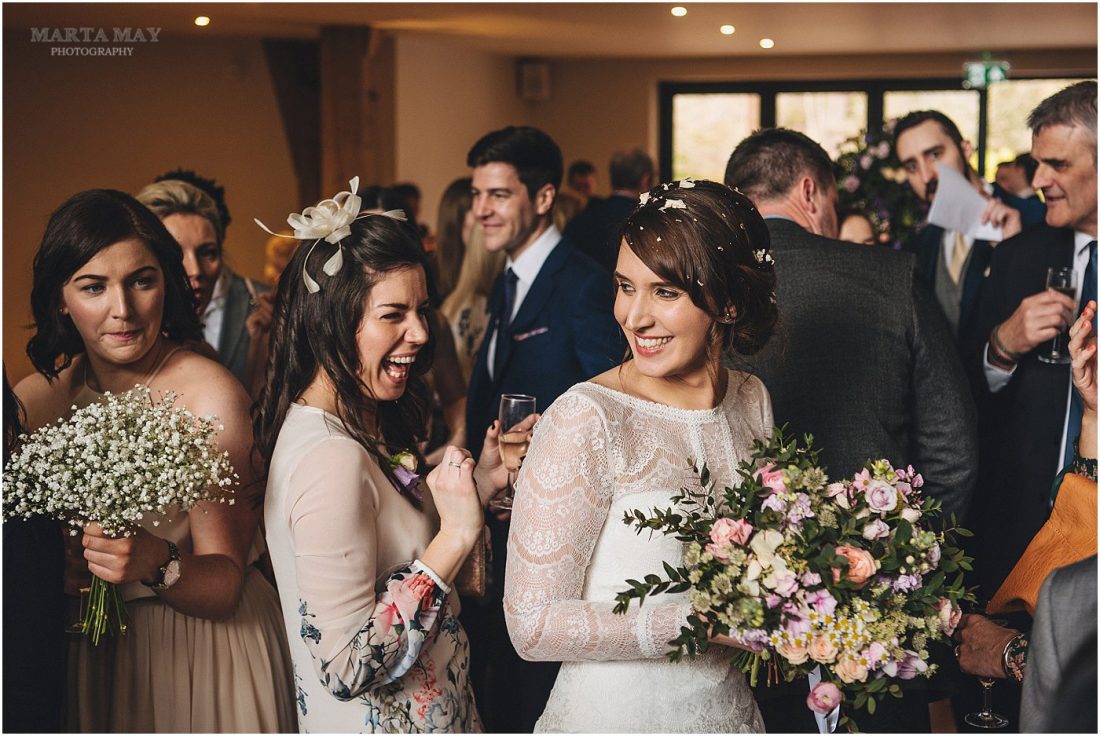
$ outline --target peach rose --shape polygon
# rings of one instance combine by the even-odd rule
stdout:
[[[788,643],[784,642],[777,645],[776,648],[777,653],[793,665],[798,665],[807,661],[808,657],[808,651],[806,646],[798,642],[792,642]]]
[[[821,634],[813,639],[810,643],[808,649],[809,656],[819,663],[826,664],[832,663],[836,658],[839,652],[835,644],[831,641],[827,635]]]
[[[863,682],[867,679],[868,673],[868,669],[853,658],[849,657],[845,657],[838,662],[833,668],[834,673],[845,683]]]
[[[858,587],[862,587],[879,568],[879,564],[868,551],[849,545],[841,545],[836,548],[837,554],[846,558],[848,563],[847,579]],[[835,583],[841,579],[841,570],[833,567],[833,577]]]

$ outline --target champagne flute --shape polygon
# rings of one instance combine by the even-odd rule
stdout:
[[[1072,299],[1076,299],[1076,274],[1073,268],[1066,266],[1049,268],[1047,272],[1046,288],[1067,295]],[[1037,358],[1044,362],[1054,364],[1069,364],[1071,360],[1068,349],[1068,331],[1072,321],[1069,325],[1051,340],[1049,351],[1040,353]]]
[[[964,720],[967,724],[976,728],[993,730],[1007,728],[1009,724],[1008,719],[992,710],[992,688],[996,682],[995,678],[977,677],[982,689],[983,704],[980,711],[965,714]],[[1002,619],[990,619],[990,622],[999,626],[1004,626],[1007,622]]]
[[[536,412],[536,399],[532,396],[520,394],[503,394],[500,401],[499,415],[501,431],[498,441],[502,463],[508,472],[508,482],[505,490],[490,500],[490,507],[496,510],[511,510],[514,493],[514,481],[529,447],[530,428],[516,428]]]

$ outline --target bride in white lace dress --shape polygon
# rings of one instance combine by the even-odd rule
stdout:
[[[523,658],[564,662],[536,731],[561,732],[761,732],[764,726],[744,676],[729,664],[737,642],[720,636],[706,654],[674,664],[664,655],[691,611],[687,594],[662,594],[620,616],[612,612],[616,593],[626,588],[625,580],[662,572],[662,562],[680,564],[684,546],[672,537],[637,535],[622,520],[633,509],[667,508],[680,488],[697,483],[689,463],[707,463],[719,489],[736,481],[736,465],[748,456],[753,440],[771,433],[772,415],[769,394],[757,378],[721,367],[722,353],[749,355],[766,341],[775,322],[774,277],[765,224],[746,198],[719,183],[686,181],[653,190],[626,222],[616,270],[615,315],[630,344],[632,356],[617,368],[571,388],[543,413],[518,480],[509,543],[504,604],[511,640]]]

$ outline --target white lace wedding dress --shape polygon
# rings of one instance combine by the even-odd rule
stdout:
[[[524,659],[564,662],[536,730],[548,732],[763,732],[763,723],[743,675],[729,664],[734,651],[716,645],[703,655],[673,664],[664,656],[691,611],[686,594],[660,594],[622,615],[612,613],[616,593],[626,589],[625,579],[663,573],[662,562],[680,563],[684,545],[671,537],[637,533],[623,522],[624,512],[668,507],[681,487],[698,487],[688,461],[707,463],[720,491],[737,480],[736,465],[749,454],[752,441],[771,432],[772,414],[769,396],[758,378],[730,371],[728,391],[720,405],[712,410],[683,410],[647,401],[591,383],[578,384],[560,397],[542,416],[518,480],[509,539],[504,604],[511,641]]]

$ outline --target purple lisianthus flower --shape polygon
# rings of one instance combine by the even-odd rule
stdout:
[[[790,505],[787,515],[787,520],[792,524],[800,525],[805,518],[813,517],[814,514],[812,510],[810,497],[804,493],[796,494],[794,503]]]
[[[420,476],[401,465],[397,465],[393,470],[394,475],[399,485],[398,491],[415,499],[422,502],[422,490],[420,486]]]
[[[769,642],[769,634],[766,630],[760,629],[751,629],[745,631],[740,637],[740,641],[748,647],[757,651],[762,651]]]
[[[895,486],[897,489],[903,496],[908,497],[912,492],[912,487],[910,483],[903,481],[899,481]]]
[[[808,587],[821,584],[822,580],[820,575],[814,572],[804,572],[801,577],[801,582],[803,586]]]
[[[928,664],[922,660],[916,653],[906,649],[904,659],[897,663],[897,677],[906,680],[913,679],[919,674],[928,670]]]
[[[852,193],[856,192],[859,189],[860,181],[857,177],[849,175],[843,180],[842,185],[847,192]]]
[[[785,614],[784,619],[784,630],[793,637],[799,636],[810,631],[811,625],[805,610],[795,603],[789,602],[782,605],[782,610]]]
[[[765,602],[768,608],[776,608],[782,601],[782,596],[772,593],[765,596]]]
[[[884,159],[888,157],[890,153],[890,145],[888,141],[882,141],[872,150],[875,156],[880,159]]]
[[[919,589],[923,585],[922,577],[918,574],[910,574],[906,575],[901,575],[892,583],[892,587],[895,592],[901,592]]]
[[[838,482],[827,484],[826,489],[826,497],[832,498],[844,493],[847,491],[847,487],[844,483]]]
[[[866,170],[872,166],[873,162],[872,155],[865,154],[859,158],[859,163],[861,168]]]
[[[861,654],[870,662],[870,669],[878,669],[883,663],[886,658],[887,652],[886,648],[880,643],[876,642],[872,642]]]
[[[806,601],[817,612],[824,615],[832,615],[836,609],[837,603],[836,599],[826,590],[819,590],[810,593],[807,597]]]
[[[792,572],[779,578],[775,587],[775,592],[784,597],[788,598],[795,594],[799,589],[797,579]]]

